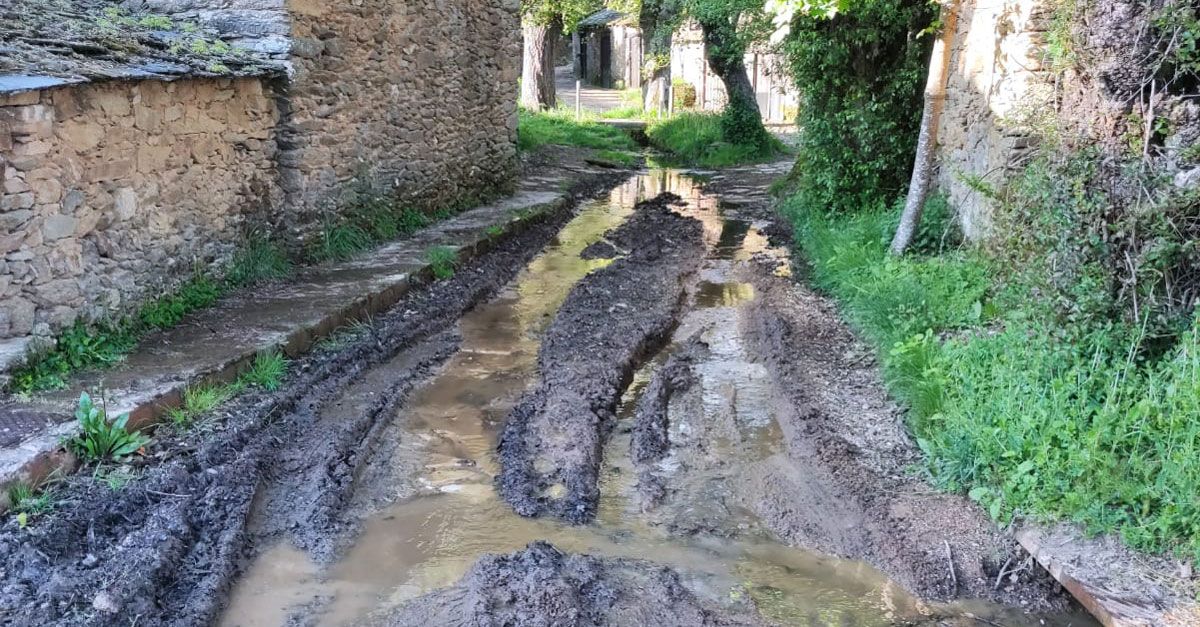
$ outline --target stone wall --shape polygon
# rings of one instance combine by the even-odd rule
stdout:
[[[992,187],[1001,188],[1011,175],[1024,165],[1033,147],[1033,132],[1042,117],[1056,115],[1051,91],[1043,65],[1043,38],[1049,19],[1045,0],[963,0],[953,47],[946,102],[939,133],[939,185],[959,213],[965,234],[972,239],[980,239],[988,235],[992,214],[991,201],[972,188],[972,182],[982,180]]]
[[[360,0],[352,5],[321,0],[290,0],[294,78],[285,88],[286,105],[279,138],[281,179],[290,210],[302,214],[282,216],[294,224],[309,224],[336,203],[339,187],[361,175],[405,198],[428,205],[445,204],[489,194],[510,184],[516,168],[517,89],[521,47],[517,0],[441,0],[433,4],[422,0]]]
[[[226,39],[286,60],[287,77],[90,83],[0,97],[0,357],[0,370],[36,336],[49,337],[81,318],[90,322],[111,314],[126,314],[199,268],[209,268],[227,260],[249,229],[268,229],[297,249],[332,216],[346,208],[343,191],[359,181],[422,207],[444,207],[496,194],[512,186],[516,169],[517,82],[521,50],[518,0],[356,0],[347,4],[313,0],[137,0],[173,17],[219,30]]]
[[[79,315],[94,321],[106,313],[126,311],[180,277],[227,257],[239,240],[247,211],[273,200],[276,107],[258,79],[199,79],[168,83],[153,81],[92,84],[0,97],[0,296],[0,339],[46,335],[72,324]]]

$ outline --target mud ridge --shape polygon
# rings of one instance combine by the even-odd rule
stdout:
[[[705,249],[701,222],[670,211],[670,206],[681,201],[677,195],[666,193],[638,204],[631,219],[605,235],[608,242],[629,253],[580,281],[572,290],[544,335],[538,356],[539,384],[523,396],[507,419],[497,447],[502,470],[497,480],[498,493],[522,516],[554,516],[573,523],[589,522],[595,515],[599,497],[598,477],[603,443],[612,426],[618,401],[637,367],[668,341],[685,301],[685,279],[698,268]]]
[[[742,322],[745,334],[786,401],[779,416],[789,465],[803,475],[803,487],[784,474],[761,479],[779,484],[755,489],[761,498],[754,508],[765,524],[791,544],[869,562],[924,599],[979,598],[1032,609],[1061,609],[1069,602],[1050,578],[1036,569],[1023,572],[1019,581],[996,582],[1000,569],[1009,560],[1016,564],[1025,558],[1015,541],[1001,533],[976,505],[960,495],[940,493],[907,472],[921,458],[903,423],[903,412],[888,400],[877,371],[859,355],[867,349],[857,344],[832,305],[808,289],[760,268],[746,270],[760,296],[749,308]]]
[[[698,333],[673,352],[666,362],[654,374],[636,405],[630,443],[630,455],[637,473],[637,493],[641,507],[645,510],[656,508],[666,495],[667,487],[662,478],[655,473],[654,465],[664,459],[670,451],[671,445],[669,437],[670,425],[668,409],[671,401],[676,395],[690,390],[699,383],[694,367],[706,356],[707,348]]]
[[[157,439],[162,450],[157,460],[146,460],[140,476],[116,492],[87,476],[72,477],[59,492],[58,511],[25,530],[12,523],[0,530],[0,623],[16,625],[207,625],[215,620],[235,576],[264,535],[284,533],[319,559],[329,558],[338,537],[355,524],[340,517],[363,454],[358,451],[377,430],[376,424],[418,383],[450,354],[457,341],[451,327],[464,312],[498,292],[557,232],[573,213],[565,208],[533,222],[462,268],[451,279],[415,289],[373,325],[373,333],[333,352],[316,352],[296,361],[284,386],[278,393],[250,393],[221,410],[224,420],[210,418],[212,433],[199,430],[174,436],[160,428]],[[371,368],[405,352],[412,353],[412,369],[386,391],[386,397],[335,423],[320,422],[321,410],[349,384]],[[286,494],[293,505],[286,515],[271,505],[270,494]],[[294,463],[303,456],[311,457],[298,470]]]
[[[491,555],[481,558],[457,585],[422,596],[372,624],[377,625],[431,625],[469,627],[623,627],[642,624],[666,627],[748,627],[766,624],[751,609],[721,610],[702,601],[682,585],[679,575],[671,569],[642,560],[564,554],[546,542],[534,542],[524,550],[508,555]]]

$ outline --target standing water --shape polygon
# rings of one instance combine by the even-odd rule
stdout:
[[[735,605],[751,600],[766,620],[786,625],[890,625],[919,621],[932,615],[979,618],[949,618],[942,624],[1087,625],[1079,615],[1034,619],[1016,611],[982,604],[937,606],[922,602],[867,564],[788,547],[763,528],[753,513],[723,506],[744,470],[766,462],[785,446],[771,408],[770,375],[750,358],[737,324],[742,306],[756,298],[753,286],[733,279],[735,266],[753,257],[775,256],[781,273],[788,271],[786,252],[769,248],[764,236],[749,223],[723,217],[717,198],[703,194],[694,180],[673,171],[657,171],[630,179],[606,198],[588,204],[496,298],[460,320],[461,348],[432,380],[412,395],[384,434],[372,467],[362,474],[353,510],[364,517],[360,532],[337,563],[317,564],[286,542],[264,549],[233,592],[222,624],[230,627],[277,626],[302,616],[301,624],[350,625],[436,589],[452,585],[485,553],[510,553],[542,539],[567,552],[646,559],[678,570],[687,588],[713,603]],[[670,346],[638,371],[621,404],[618,423],[606,447],[600,510],[595,522],[585,527],[517,516],[494,490],[496,440],[506,414],[535,377],[539,338],[576,282],[610,261],[581,259],[580,253],[630,216],[637,201],[671,190],[689,203],[679,211],[703,222],[709,253]],[[685,502],[646,513],[635,496],[636,472],[628,455],[633,408],[653,372],[680,344],[696,335],[708,345],[708,357],[697,367],[702,393],[697,412],[671,424],[670,441],[700,443],[705,455],[671,452],[654,471],[685,487]]]

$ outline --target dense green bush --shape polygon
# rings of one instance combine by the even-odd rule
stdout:
[[[922,92],[932,41],[929,30],[936,18],[936,5],[926,0],[880,0],[852,4],[852,8],[831,18],[813,17],[798,11],[784,48],[801,97],[798,124],[801,130],[797,170],[802,205],[835,212],[882,208],[903,192],[910,176],[922,107]]]

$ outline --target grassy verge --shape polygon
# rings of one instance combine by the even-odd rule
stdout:
[[[551,144],[583,147],[609,151],[636,150],[637,146],[631,137],[623,131],[590,119],[579,121],[575,120],[573,111],[562,111],[532,112],[521,109],[519,116],[518,146],[521,151],[533,150],[544,145]]]
[[[647,129],[647,135],[653,146],[688,164],[704,167],[714,168],[767,161],[784,152],[783,144],[774,140],[769,146],[748,145],[725,137],[721,127],[721,115],[713,113],[683,113],[666,120],[651,122]]]
[[[811,264],[814,283],[838,299],[848,319],[878,350],[891,391],[909,407],[910,426],[927,458],[927,473],[943,489],[967,492],[999,521],[1067,519],[1081,523],[1092,532],[1119,532],[1132,547],[1150,551],[1168,551],[1200,559],[1200,417],[1200,325],[1193,323],[1171,349],[1156,357],[1144,356],[1142,327],[1116,322],[1079,324],[1067,330],[1047,316],[1034,291],[982,252],[960,249],[937,253],[936,238],[926,237],[923,253],[895,260],[885,255],[897,212],[830,215],[804,211],[795,199],[783,207],[795,223],[799,245]]]

